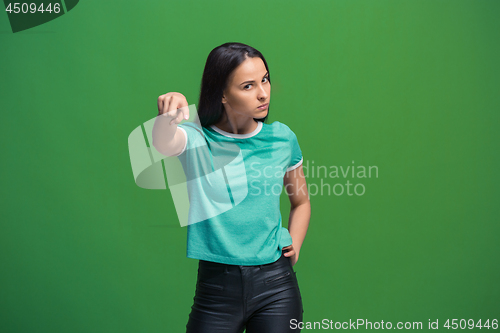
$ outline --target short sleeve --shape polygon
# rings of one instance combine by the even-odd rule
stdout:
[[[184,134],[186,139],[185,144],[181,152],[177,155],[172,156],[179,156],[185,153],[187,150],[206,145],[203,133],[201,128],[196,125],[192,123],[184,123],[177,126]]]
[[[175,155],[172,156],[178,156],[185,152],[187,147],[188,140],[188,136],[187,131],[183,128],[179,126],[178,128],[182,131],[185,137],[185,142],[184,146],[182,150],[179,154]]]
[[[294,132],[290,130],[290,140],[291,154],[291,158],[287,171],[289,171],[293,170],[297,168],[302,164],[303,160],[303,158],[301,150],[296,136]]]
[[[186,137],[186,144],[182,151],[177,155],[172,155],[177,157],[182,165],[187,181],[204,176],[214,171],[213,168],[214,168],[210,150],[201,126],[191,122],[187,122],[177,126],[182,131]]]

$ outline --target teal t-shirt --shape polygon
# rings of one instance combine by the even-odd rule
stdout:
[[[189,122],[178,125],[187,137],[185,148],[178,156],[186,175],[189,204],[187,235],[187,257],[191,258],[236,265],[257,265],[275,262],[281,255],[281,249],[292,244],[292,239],[287,229],[283,227],[280,209],[280,196],[283,189],[283,178],[286,172],[299,167],[302,163],[303,159],[296,135],[288,126],[277,121],[267,124],[259,121],[256,130],[247,134],[235,134],[224,131],[214,126],[204,127]]]

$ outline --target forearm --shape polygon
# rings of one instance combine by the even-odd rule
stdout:
[[[311,208],[309,199],[307,201],[291,209],[289,218],[288,227],[289,232],[292,238],[294,251],[299,252],[305,238],[309,224],[311,213]]]
[[[162,115],[158,115],[155,120],[153,127],[152,134],[152,144],[158,151],[162,153],[169,152],[174,144],[174,140],[175,134],[177,130],[177,124],[173,123],[169,124],[172,118]]]

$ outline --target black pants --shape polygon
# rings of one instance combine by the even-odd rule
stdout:
[[[291,258],[283,256],[284,251],[278,260],[269,264],[253,266],[231,265],[199,260],[198,276],[194,301],[187,325],[187,333],[241,333],[246,327],[246,333],[267,333],[300,332],[300,329],[291,329],[291,320],[295,319],[295,323],[302,321],[303,311],[301,295],[295,273],[291,264]]]

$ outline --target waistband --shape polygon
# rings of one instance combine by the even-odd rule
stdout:
[[[239,265],[227,264],[209,261],[199,259],[199,267],[203,268],[204,267],[209,267],[213,268],[222,269],[226,272],[230,270],[245,268],[254,268],[258,267],[260,269],[264,269],[273,265],[276,265],[280,263],[287,264],[290,258],[283,255],[287,251],[282,251],[280,258],[275,261],[271,263],[256,265]]]

